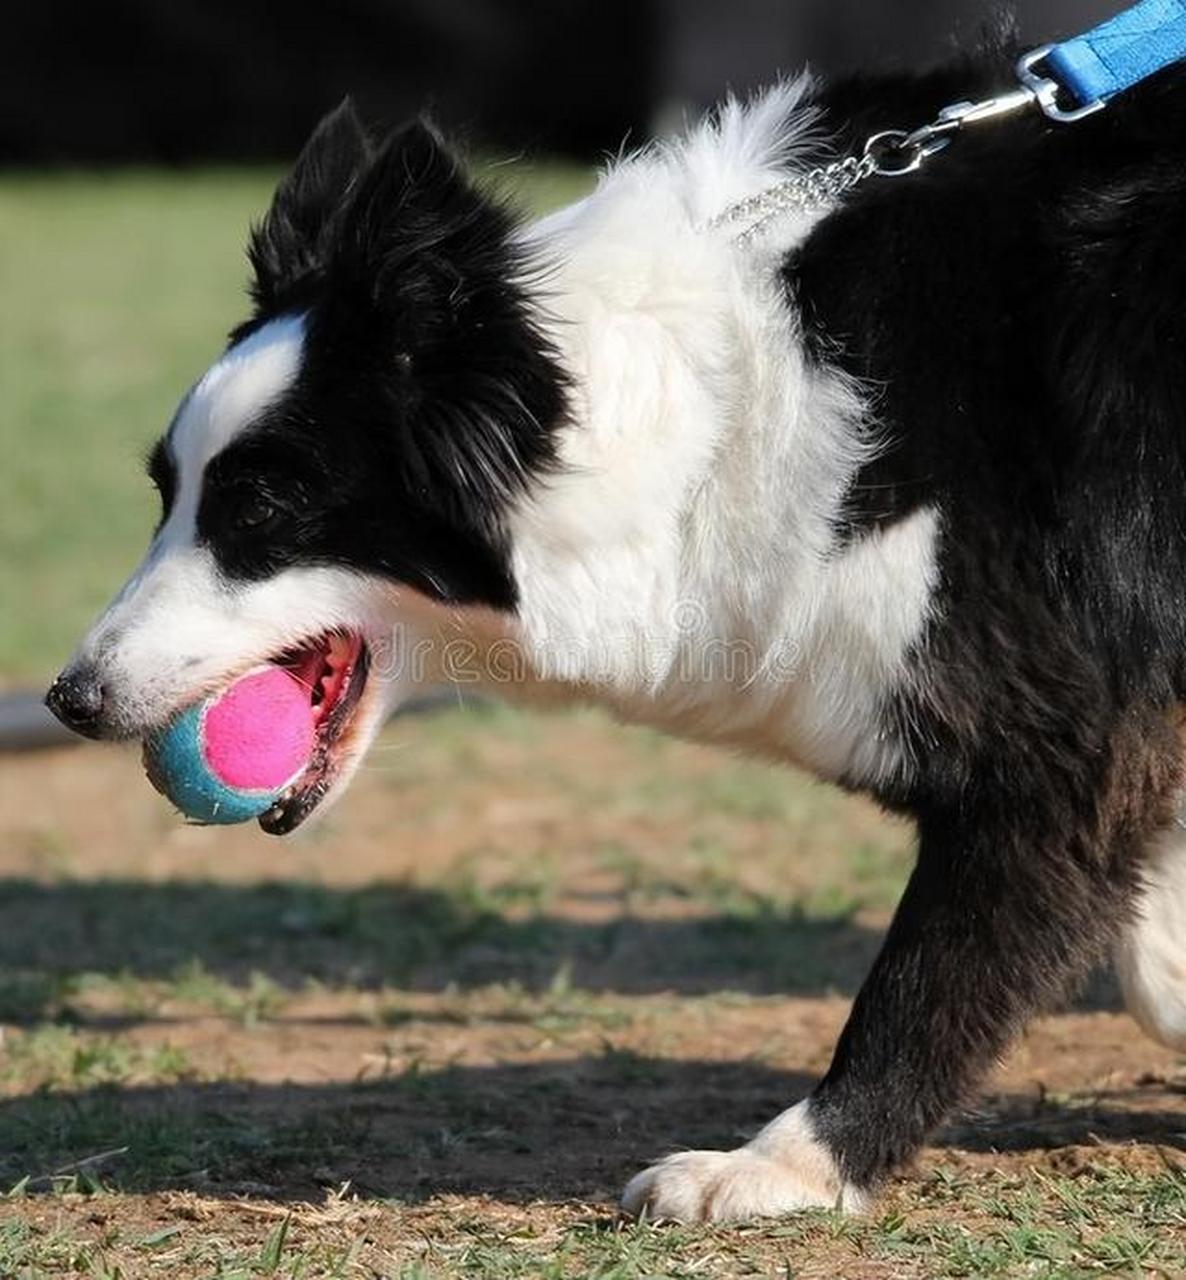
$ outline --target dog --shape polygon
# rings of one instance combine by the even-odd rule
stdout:
[[[520,219],[472,181],[432,128],[417,121],[375,142],[347,102],[320,123],[250,239],[253,307],[222,355],[185,397],[148,463],[163,509],[145,560],[85,638],[47,697],[61,720],[89,737],[138,738],[261,660],[301,663],[323,702],[315,764],[259,821],[281,834],[339,795],[384,718],[422,683],[468,678],[526,702],[595,701],[621,718],[796,764],[915,819],[918,862],[820,1084],[735,1151],[679,1151],[638,1174],[624,1190],[624,1209],[656,1219],[734,1221],[827,1205],[858,1211],[976,1086],[1027,1021],[1111,952],[1132,1012],[1151,1035],[1186,1048],[1186,883],[1181,710],[1186,689],[1186,252],[1186,82],[1169,70],[1073,127],[1028,111],[967,132],[915,174],[870,177],[834,201],[785,207],[748,237],[729,216],[817,162],[856,152],[871,133],[927,122],[948,102],[991,95],[1010,83],[1011,55],[991,50],[923,75],[784,83],[747,103],[731,100],[679,142],[651,146],[610,166],[590,196],[535,222]]]

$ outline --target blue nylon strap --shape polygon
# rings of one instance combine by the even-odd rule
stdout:
[[[1046,61],[1050,74],[1083,104],[1104,100],[1130,87],[1186,55],[1186,0],[1141,0],[1137,4],[1083,35],[1053,46]]]

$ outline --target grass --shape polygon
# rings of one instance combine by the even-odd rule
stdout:
[[[191,1067],[184,1051],[167,1044],[144,1047],[119,1036],[86,1036],[75,1027],[45,1022],[26,1034],[14,1037],[0,1063],[0,1082],[19,1085],[23,1089],[44,1090],[51,1088],[85,1089],[108,1084],[130,1084],[139,1082],[164,1083],[185,1079],[191,1075]]]
[[[539,995],[564,971],[573,990],[852,993],[877,944],[877,924],[893,901],[911,857],[909,831],[772,766],[728,760],[640,730],[610,731],[603,716],[584,712],[549,721],[487,708],[445,711],[415,725],[416,751],[390,753],[410,730],[394,725],[375,750],[376,766],[362,776],[369,806],[406,824],[389,836],[414,846],[431,830],[458,831],[447,852],[397,871],[384,849],[386,827],[376,834],[376,873],[345,885],[324,876],[326,848],[349,850],[356,791],[347,802],[347,824],[285,847],[301,860],[301,874],[278,880],[265,859],[258,879],[227,880],[225,870],[259,854],[249,834],[179,829],[145,789],[134,759],[104,754],[111,775],[95,796],[126,796],[130,804],[112,835],[119,864],[95,876],[90,816],[50,803],[43,812],[15,809],[7,847],[23,871],[9,874],[0,903],[0,1019],[25,1024],[45,1016],[83,1016],[88,1008],[131,1017],[176,1003],[249,1022],[283,1011],[287,997],[317,984],[329,990],[474,989],[504,982]],[[145,879],[136,869],[160,856],[162,841],[185,836],[210,849],[210,879],[177,862],[166,879]],[[499,813],[508,793],[555,816],[504,839]],[[718,811],[704,799],[718,780],[732,795],[751,790],[760,802]],[[593,919],[573,914],[584,893],[597,892],[610,910]],[[602,767],[557,769],[558,759],[578,763],[596,749]],[[93,773],[81,763],[63,795],[74,796]],[[472,828],[457,829],[457,814],[475,813]],[[21,787],[0,794],[18,805]]]
[[[220,1227],[200,1220],[201,1199],[176,1197],[172,1205],[174,1219],[152,1230],[106,1228],[85,1241],[53,1224],[39,1231],[18,1218],[0,1226],[1,1274],[157,1275],[176,1270],[211,1277],[278,1275],[297,1277],[445,1277],[511,1280],[580,1276],[597,1280],[651,1280],[697,1276],[862,1276],[883,1263],[898,1280],[924,1276],[1085,1280],[1094,1276],[1181,1276],[1186,1260],[1178,1235],[1186,1212],[1186,1187],[1180,1173],[1134,1174],[1110,1167],[1086,1184],[1070,1178],[1048,1179],[1022,1212],[1001,1212],[1008,1180],[992,1174],[952,1180],[938,1171],[927,1190],[940,1202],[957,1185],[962,1198],[976,1205],[974,1220],[950,1226],[936,1216],[912,1226],[896,1208],[869,1221],[853,1222],[819,1211],[790,1222],[739,1229],[663,1229],[623,1226],[574,1207],[532,1227],[521,1220],[490,1220],[459,1209],[409,1215],[423,1233],[417,1239],[394,1245],[377,1224],[376,1209],[339,1188],[318,1205],[296,1205],[264,1220],[262,1237],[242,1242],[239,1222]],[[101,1222],[110,1197],[100,1185],[89,1188],[88,1202]],[[79,1197],[74,1183],[63,1183],[56,1193],[62,1203]],[[1116,1227],[1118,1211],[1141,1226]],[[1069,1198],[1077,1208],[1063,1212]]]
[[[161,885],[109,879],[50,885],[15,878],[5,882],[0,917],[7,929],[0,947],[0,1020],[23,1025],[46,1016],[83,1016],[88,1008],[135,1019],[177,1004],[250,1024],[281,1012],[292,994],[319,988],[381,993],[386,988],[450,987],[462,993],[498,982],[529,995],[553,991],[560,975],[576,989],[706,992],[725,988],[760,993],[853,991],[878,938],[856,913],[860,899],[847,894],[839,910],[814,910],[770,893],[709,891],[665,872],[642,897],[630,880],[617,896],[628,911],[602,923],[580,922],[521,902],[516,885],[458,886],[450,871],[438,885],[402,886],[382,882],[351,889],[281,882],[231,886],[180,881]]]
[[[7,461],[3,547],[0,553],[0,599],[24,603],[0,614],[0,672],[10,679],[39,679],[68,652],[79,630],[119,582],[152,522],[153,500],[141,477],[140,456],[169,419],[179,393],[216,351],[240,304],[243,232],[267,193],[267,174],[230,173],[6,178],[0,185],[0,270],[8,300],[0,369],[5,393],[0,419],[0,443]]]
[[[788,1000],[851,984],[876,935],[861,920],[909,854],[904,831],[854,814],[845,798],[759,764],[744,765],[584,713],[540,720],[486,707],[444,712],[414,723],[416,751],[390,751],[410,730],[395,724],[330,829],[284,847],[250,834],[177,827],[143,784],[134,754],[92,748],[14,761],[0,777],[0,1180],[13,1194],[0,1208],[0,1274],[161,1274],[187,1279],[223,1274],[390,1275],[676,1274],[724,1251],[724,1236],[624,1232],[606,1224],[608,1190],[671,1138],[671,1115],[689,1109],[698,1123],[679,1137],[723,1144],[803,1085],[770,1036]],[[805,858],[838,905],[816,906],[784,856],[789,821]],[[717,776],[732,800],[716,815],[693,780]],[[742,1058],[724,1063],[711,1036],[733,1023]],[[380,875],[366,871],[369,813],[379,818]],[[280,1253],[273,1212],[294,1215]],[[120,808],[97,823],[88,796]],[[862,889],[858,872],[874,856],[879,874]],[[326,1200],[347,1182],[351,1192],[335,1209]],[[302,1226],[330,1212],[332,1230]]]
[[[823,1066],[846,1004],[828,992],[853,990],[909,856],[908,835],[846,798],[788,775],[608,724],[589,712],[545,720],[488,710],[449,712],[415,723],[415,751],[363,776],[329,834],[283,848],[256,836],[165,827],[131,755],[62,753],[37,766],[45,804],[0,811],[0,1024],[0,1276],[336,1277],[678,1277],[752,1274],[878,1280],[942,1277],[1181,1275],[1186,1267],[1186,1193],[1179,1169],[1113,1142],[1058,1166],[1037,1150],[993,1159],[941,1148],[862,1220],[817,1213],[741,1229],[654,1229],[615,1222],[606,1205],[631,1171],[672,1144],[728,1146],[802,1091]],[[1083,1143],[1113,1116],[1093,1085],[1062,1084],[1036,1109],[1026,1096],[997,1106]],[[96,770],[136,802],[101,841],[84,809],[60,807],[53,795],[77,793]],[[381,817],[385,878],[366,873],[370,814]],[[19,777],[0,780],[0,799],[25,793]],[[380,750],[409,732],[394,725]]]

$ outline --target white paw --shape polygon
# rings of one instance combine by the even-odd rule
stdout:
[[[1178,824],[1156,838],[1149,848],[1145,882],[1135,916],[1116,947],[1114,960],[1129,1011],[1144,1031],[1154,1039],[1178,1051],[1186,1050],[1186,831]]]
[[[842,1198],[839,1191],[798,1176],[792,1167],[746,1147],[730,1151],[692,1151],[673,1154],[635,1176],[626,1187],[621,1206],[630,1215],[680,1223],[733,1222],[762,1217],[773,1217],[812,1207],[836,1207]]]
[[[834,1157],[816,1134],[809,1101],[801,1102],[782,1113],[745,1146],[729,1151],[691,1151],[673,1154],[632,1178],[622,1197],[623,1211],[650,1219],[684,1223],[741,1221],[761,1217],[776,1217],[804,1209],[822,1207],[859,1211],[864,1205],[865,1196],[844,1179]]]

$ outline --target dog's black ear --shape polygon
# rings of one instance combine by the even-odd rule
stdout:
[[[330,231],[350,193],[369,162],[372,150],[365,129],[348,97],[340,105],[321,119],[290,172],[279,184],[266,217],[252,229],[248,252],[254,273],[252,295],[262,309],[323,264]]]
[[[511,254],[508,247],[511,218],[503,208],[480,192],[469,180],[458,161],[429,123],[418,119],[394,133],[375,156],[355,194],[336,241],[342,271],[363,286],[379,309],[392,316],[416,312],[418,325],[430,324],[433,310],[457,313],[491,280],[504,278]]]

